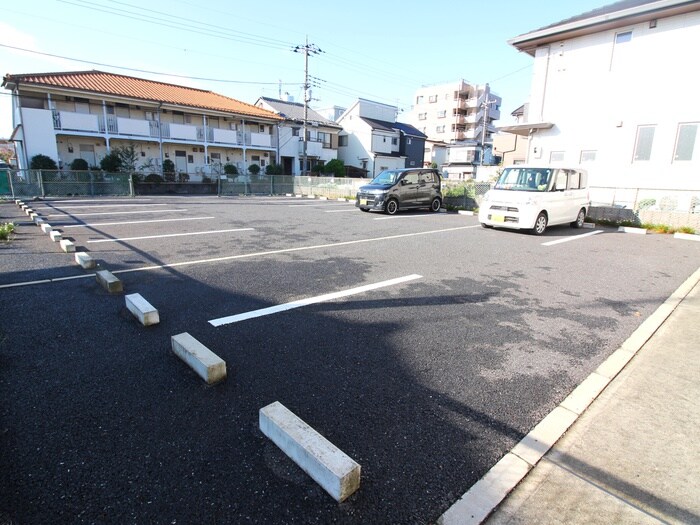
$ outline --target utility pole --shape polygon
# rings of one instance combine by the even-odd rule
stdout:
[[[309,55],[316,55],[324,52],[314,44],[309,44],[307,36],[304,46],[297,46],[292,50],[297,53],[304,53],[305,61],[304,94],[304,108],[303,131],[303,154],[302,161],[303,165],[301,174],[304,175],[307,170],[307,140],[308,118],[308,104],[310,100],[309,92],[310,88],[308,69],[308,61]]]
[[[482,142],[481,147],[480,166],[483,166],[483,162],[485,149],[485,142],[487,127],[487,123],[489,112],[489,106],[496,101],[494,100],[489,100],[488,90],[486,90],[486,98],[482,104],[483,112]]]

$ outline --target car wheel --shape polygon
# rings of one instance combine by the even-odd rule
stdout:
[[[385,212],[389,215],[395,215],[398,211],[399,207],[398,202],[394,199],[389,199],[385,206]]]
[[[434,212],[439,212],[439,211],[441,207],[441,203],[440,199],[436,197],[432,201],[430,207],[430,211],[436,213]]]
[[[543,234],[546,229],[548,221],[547,216],[543,211],[537,217],[534,228],[532,230],[532,234],[539,235]]]
[[[575,221],[570,224],[572,228],[582,228],[585,220],[585,209],[582,208],[579,212]]]

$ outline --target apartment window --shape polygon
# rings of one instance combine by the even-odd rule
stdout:
[[[407,137],[406,140],[406,145],[411,145],[412,143],[412,139],[409,137]]]
[[[436,132],[439,133],[444,133],[445,131],[445,125],[441,125],[443,126],[437,126],[436,128]]]
[[[211,154],[211,160],[213,163],[220,164],[221,162],[221,153],[217,153],[213,152]]]
[[[632,37],[632,31],[624,31],[626,32],[621,32],[616,34],[615,39],[615,43],[618,44],[625,43],[631,41]]]
[[[259,125],[259,132],[261,133],[265,133],[266,131],[266,126],[262,125]]]
[[[427,118],[427,113],[419,113],[418,115],[418,119],[421,120],[426,120]]]
[[[398,145],[398,139],[395,137],[394,137],[391,139],[392,145]]]
[[[296,127],[293,127],[292,130],[292,136],[296,136],[296,137],[300,136],[300,128]]]
[[[318,135],[318,141],[322,143],[324,148],[331,148],[331,135],[330,133],[322,132],[318,132],[317,137]]]
[[[698,123],[689,123],[685,124],[680,124],[679,126],[674,155],[674,161],[689,161],[693,159],[693,155],[697,140]]]
[[[655,126],[638,126],[633,161],[650,161],[655,130]]]
[[[424,101],[424,97],[421,95],[420,95],[416,97],[416,103],[418,104],[422,104]]]
[[[338,139],[338,146],[340,147],[344,147],[348,146],[348,136],[346,135],[342,136],[339,136]]]
[[[437,117],[440,118],[445,118],[446,116],[446,110],[442,110],[437,112]]]
[[[145,113],[145,120],[150,121],[156,121],[157,119],[157,115],[155,112],[147,111]]]
[[[184,124],[184,114],[183,112],[173,111],[172,116],[172,122],[176,124]]]
[[[580,157],[580,163],[592,162],[596,160],[596,155],[597,151],[595,150],[581,150]]]
[[[253,155],[251,158],[252,161],[255,162],[260,162],[260,156],[258,155]]]
[[[429,96],[429,103],[436,103],[438,98],[437,95],[433,95]]]
[[[550,162],[563,162],[564,160],[564,151],[552,151],[550,154]]]

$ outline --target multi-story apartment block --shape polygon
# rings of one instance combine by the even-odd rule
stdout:
[[[529,137],[515,133],[511,133],[508,126],[503,126],[498,128],[499,132],[493,136],[493,152],[496,157],[501,159],[500,164],[504,166],[523,164],[526,162],[528,149]],[[515,130],[520,129],[518,126],[526,120],[528,104],[524,104],[512,111],[511,115],[515,120]]]
[[[289,101],[285,101],[264,97],[260,97],[255,106],[271,111],[285,119],[278,127],[279,147],[279,158],[285,174],[296,175],[307,172],[316,165],[323,165],[329,161],[337,158],[338,142],[338,134],[342,128],[333,121],[326,118],[310,108],[306,109],[307,137],[306,149],[307,167],[303,166],[304,147],[303,134],[305,115],[305,109],[303,104]]]
[[[368,177],[373,177],[387,169],[398,169],[423,166],[425,135],[409,124],[396,122],[397,107],[359,98],[337,121],[344,128],[339,137],[338,157],[348,166],[353,166],[365,172]]]
[[[98,71],[6,75],[2,85],[13,93],[13,140],[17,148],[17,159],[20,168],[27,168],[32,157],[39,153],[51,157],[61,166],[69,166],[74,159],[83,158],[91,166],[98,166],[101,158],[116,147],[133,144],[141,161],[140,167],[159,172],[164,160],[170,158],[178,172],[190,174],[196,178],[211,173],[220,173],[222,165],[231,164],[243,172],[253,162],[263,168],[269,163],[276,161],[277,145],[276,124],[283,119],[269,111],[213,92]]]
[[[700,1],[674,0],[627,0],[605,6],[513,38],[508,42],[519,50],[532,56],[534,61],[528,113],[523,123],[503,128],[530,138],[527,161],[557,165],[580,165],[588,170],[590,185],[600,187],[590,193],[594,201],[606,202],[605,193],[618,202],[634,206],[645,200],[663,209],[700,210],[700,99],[698,93],[697,70],[688,60],[700,40]],[[664,196],[656,190],[674,190]]]
[[[500,118],[501,98],[492,92],[488,84],[480,86],[471,84],[463,80],[451,83],[421,87],[416,93],[413,106],[408,119],[410,123],[425,134],[431,140],[444,142],[450,144],[468,142],[479,145],[491,143],[492,134],[496,131],[493,122]]]

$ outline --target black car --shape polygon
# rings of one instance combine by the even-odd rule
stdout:
[[[357,193],[355,205],[363,211],[382,211],[390,215],[394,215],[400,210],[420,208],[427,208],[434,212],[438,212],[442,205],[441,180],[438,170],[432,169],[424,169],[408,168],[410,169],[387,170],[383,171],[368,184],[360,187]]]

